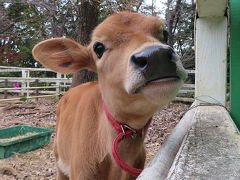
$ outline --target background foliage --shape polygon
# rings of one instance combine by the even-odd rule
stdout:
[[[35,0],[0,0],[0,65],[16,66],[23,67],[41,67],[41,65],[34,60],[31,52],[34,45],[38,42],[49,38],[58,37],[68,37],[77,40],[80,35],[79,29],[81,24],[81,9],[80,7],[84,0],[43,0],[39,1]],[[93,0],[88,2],[97,3],[99,8],[98,23],[100,23],[107,17],[115,12],[126,11],[138,12],[147,15],[159,16],[166,19],[166,28],[169,33],[169,39],[168,43],[176,49],[182,60],[185,67],[190,68],[194,68],[194,52],[192,49],[194,43],[193,40],[194,18],[195,6],[193,1],[185,0],[162,0],[160,6],[157,6],[156,1],[142,0],[103,0],[99,1]]]

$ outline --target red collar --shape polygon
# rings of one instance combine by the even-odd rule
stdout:
[[[152,120],[152,117],[145,126],[144,128],[137,130],[133,128],[132,128],[126,124],[122,124],[116,121],[110,114],[105,105],[104,100],[102,100],[104,110],[107,117],[109,121],[112,125],[119,133],[115,139],[114,140],[112,146],[112,154],[115,161],[118,166],[126,172],[130,174],[135,177],[137,177],[142,171],[142,169],[138,169],[130,166],[121,158],[117,149],[117,146],[120,141],[124,139],[124,136],[127,140],[127,138],[132,137],[133,139],[137,136],[144,136],[145,131],[146,132],[150,125]]]

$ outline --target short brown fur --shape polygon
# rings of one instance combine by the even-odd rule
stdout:
[[[59,72],[64,73],[74,72],[81,68],[87,68],[98,72],[99,82],[92,82],[81,85],[71,89],[61,98],[57,110],[57,115],[56,136],[54,146],[54,151],[56,158],[58,169],[58,175],[57,179],[88,180],[130,180],[136,178],[122,171],[115,163],[112,157],[111,151],[112,143],[118,133],[110,124],[105,115],[102,105],[102,97],[111,115],[121,123],[125,123],[136,129],[143,128],[151,116],[161,107],[170,101],[174,95],[178,85],[171,85],[163,84],[165,89],[170,88],[170,90],[164,90],[159,87],[160,95],[161,103],[157,104],[148,99],[148,95],[130,93],[125,90],[126,83],[131,75],[129,59],[133,53],[139,51],[149,44],[162,44],[158,39],[158,34],[163,25],[162,21],[155,17],[148,17],[134,13],[123,12],[112,16],[108,18],[94,30],[91,42],[88,47],[84,47],[69,39],[59,38],[49,40],[39,43],[33,50],[34,57],[47,67]],[[144,137],[138,137],[135,139],[126,139],[121,142],[118,147],[121,156],[127,164],[136,168],[143,168],[145,160],[145,152],[143,144]],[[93,50],[93,46],[95,42],[100,42],[104,43],[107,50],[99,60]]]

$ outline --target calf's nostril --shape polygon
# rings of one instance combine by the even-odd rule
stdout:
[[[147,59],[144,57],[138,57],[134,55],[131,57],[131,62],[136,66],[139,68],[141,68],[141,69],[146,67],[147,65]]]

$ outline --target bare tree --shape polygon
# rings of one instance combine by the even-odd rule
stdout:
[[[47,1],[31,0],[0,0],[0,4],[7,3],[18,3],[27,4],[36,5],[43,8],[50,10],[54,10],[56,8],[54,7],[53,7],[51,3]]]
[[[114,1],[107,0],[103,2],[105,3],[104,4],[105,8],[109,8],[110,9],[114,12],[129,11],[134,12],[138,12],[144,1],[145,0],[118,0]]]
[[[166,12],[167,18],[166,16],[167,21],[168,35],[169,33],[168,40],[168,44],[171,46],[173,46],[173,40],[175,31],[180,17],[180,11],[182,0],[176,0],[176,2],[174,6],[173,0],[167,0],[167,14]]]
[[[7,16],[8,16],[8,15],[6,11],[4,7],[3,9],[3,5],[0,5],[0,38],[5,35],[5,33],[9,32],[12,28],[14,24]]]
[[[166,7],[166,20],[167,28],[169,33],[169,37],[168,42],[170,46],[174,46],[178,52],[179,55],[185,68],[194,68],[195,66],[195,52],[191,49],[194,45],[194,25],[195,9],[196,5],[194,0],[190,1],[184,0],[167,0]]]
[[[96,27],[98,22],[99,8],[99,1],[97,0],[91,0],[89,1],[83,0],[80,2],[79,11],[79,23],[78,36],[77,41],[82,44],[85,45],[87,45],[90,41],[90,37],[92,30]],[[71,86],[72,87],[78,86],[80,84],[85,83],[91,81],[93,81],[95,76],[95,73],[86,69],[84,69],[74,73],[73,78],[73,80]]]

